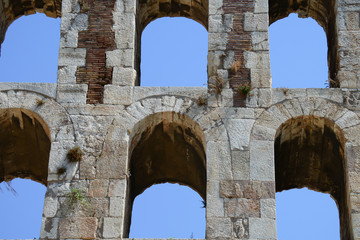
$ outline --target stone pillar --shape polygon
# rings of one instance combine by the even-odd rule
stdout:
[[[136,1],[132,0],[126,1],[114,0],[110,1],[72,0],[63,0],[63,14],[61,28],[61,36],[58,77],[58,93],[57,98],[59,102],[65,102],[95,104],[106,102],[104,95],[106,85],[133,86],[136,77],[136,73],[134,69],[135,29],[135,5]]]
[[[232,100],[223,101],[223,106],[230,106],[243,107],[254,104],[249,102],[248,94],[238,90],[240,88],[244,88],[249,90],[255,88],[271,88],[270,73],[269,44],[268,41],[268,28],[269,24],[268,15],[268,2],[263,0],[251,1],[229,1],[231,0],[217,1],[211,0],[209,3],[209,42],[208,65],[208,70],[210,93],[212,85],[216,85],[216,80],[220,79],[224,81],[224,91],[221,92],[223,98]]]
[[[360,86],[360,19],[360,2],[354,0],[350,1],[346,0],[339,0],[337,3],[337,17],[338,39],[338,60],[339,58],[338,67],[338,72],[337,77],[340,83],[340,88],[351,88],[358,89]]]

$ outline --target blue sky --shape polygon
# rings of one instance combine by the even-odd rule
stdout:
[[[182,18],[162,18],[151,23],[145,28],[142,38],[142,59],[141,72],[142,86],[204,86],[206,79],[207,32],[204,27],[193,21]],[[270,49],[273,87],[302,88],[323,88],[327,79],[327,52],[325,32],[313,19],[300,19],[293,14],[288,18],[276,22],[270,28]],[[9,29],[2,47],[2,54],[0,58],[0,82],[56,82],[57,59],[59,44],[59,19],[46,18],[42,13],[32,16],[22,17],[14,22]],[[204,238],[205,230],[205,211],[202,207],[201,197],[189,188],[172,184],[162,184],[150,188],[135,199],[130,237]],[[277,208],[278,240],[317,239],[336,240],[340,239],[337,207],[329,195],[307,190],[292,190],[276,194]],[[39,236],[43,201],[46,188],[41,185],[28,180],[15,180],[12,185],[18,194],[13,196],[9,191],[0,192],[0,238],[33,238]],[[28,222],[20,222],[20,219]]]

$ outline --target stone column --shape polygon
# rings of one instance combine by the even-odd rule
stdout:
[[[360,16],[360,2],[355,0],[338,0],[337,3],[337,13],[338,47],[338,72],[337,77],[340,83],[340,88],[353,88],[358,89],[360,86]]]

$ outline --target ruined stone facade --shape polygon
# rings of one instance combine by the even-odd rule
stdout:
[[[0,83],[0,181],[7,181],[17,177],[29,178],[47,185],[41,233],[41,239],[122,239],[128,237],[133,199],[153,183],[174,182],[187,185],[199,193],[206,202],[206,239],[276,239],[275,191],[304,187],[323,192],[330,193],[338,205],[341,225],[341,240],[360,239],[360,91],[360,0],[138,0],[0,0],[0,41],[3,41],[7,27],[18,17],[40,11],[51,17],[61,17],[61,36],[57,84]],[[208,87],[140,87],[140,34],[149,22],[162,16],[185,16],[198,22],[208,29],[209,36],[208,57]],[[270,24],[293,12],[303,17],[313,17],[324,29],[328,38],[329,83],[331,88],[317,89],[272,89],[269,56],[268,29]],[[83,189],[92,207],[69,203],[71,189]],[[78,146],[84,153],[81,162],[70,161],[67,151]]]

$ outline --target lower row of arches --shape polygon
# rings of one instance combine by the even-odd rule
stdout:
[[[206,178],[206,144],[204,135],[199,125],[185,115],[172,112],[164,112],[151,115],[140,122],[133,128],[137,130],[132,134],[129,154],[130,160],[129,167],[130,175],[128,185],[129,189],[127,206],[130,206],[124,230],[124,237],[162,237],[205,238]],[[329,119],[312,116],[300,116],[288,120],[277,129],[274,143],[276,191],[280,192],[285,190],[302,188],[306,187],[317,192],[327,193],[328,199],[332,197],[338,208],[339,215],[340,229],[338,236],[342,239],[353,239],[350,219],[349,194],[347,190],[346,161],[344,153],[345,139],[339,127]],[[40,183],[46,186],[47,167],[51,141],[46,123],[37,114],[24,109],[8,109],[0,111],[0,181],[8,181],[17,177],[27,178]],[[152,200],[168,211],[174,217],[176,226],[189,225],[189,229],[182,230],[183,235],[162,234],[149,236],[143,229],[139,230],[137,225],[154,230],[154,215],[159,215],[158,210],[151,212],[152,208],[146,207],[151,217],[147,222],[145,217],[136,215],[143,201],[147,204],[149,200],[142,200],[142,196],[146,196],[152,192],[156,192],[160,188],[165,188],[162,194],[155,193],[157,200]],[[197,218],[187,215],[184,209],[187,205],[186,198],[181,198],[174,194],[173,188],[177,192],[184,190],[184,194],[193,193],[187,199],[195,199],[194,209],[189,212],[197,212],[201,217]],[[11,200],[5,200],[0,206],[8,208]],[[162,183],[177,183],[190,188],[186,188]],[[178,210],[186,215],[180,216],[171,210]],[[19,238],[19,236],[2,236],[2,232],[0,238]],[[2,184],[1,189],[12,187]],[[199,222],[201,227],[195,227]],[[26,236],[32,238],[38,236]]]

